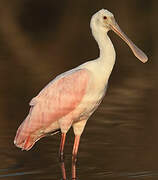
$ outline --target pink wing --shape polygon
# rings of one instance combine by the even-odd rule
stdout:
[[[86,92],[88,82],[89,78],[89,74],[88,70],[84,69],[81,69],[64,76],[60,78],[60,77],[48,84],[39,94],[39,95],[32,99],[30,103],[31,106],[30,111],[28,115],[24,121],[20,126],[17,131],[17,133],[14,141],[15,145],[23,149],[29,150],[34,144],[36,141],[42,137],[42,133],[39,133],[43,130],[51,125],[51,124],[72,111],[73,111],[80,102]]]

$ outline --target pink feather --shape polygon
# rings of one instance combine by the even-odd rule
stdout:
[[[78,106],[86,92],[88,82],[89,78],[89,74],[88,70],[84,69],[81,69],[66,75],[62,77],[57,78],[46,86],[36,97],[31,100],[30,104],[31,106],[29,114],[20,126],[17,131],[17,133],[14,142],[16,146],[23,149],[28,150],[33,146],[35,142],[45,135],[45,129],[49,128],[50,125],[54,122],[65,116],[71,112]]]

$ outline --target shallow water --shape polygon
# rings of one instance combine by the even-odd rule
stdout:
[[[23,3],[17,0],[15,4],[11,4],[7,1],[1,2],[1,7],[5,8],[1,17],[0,34],[1,38],[0,45],[1,49],[0,56],[0,69],[1,77],[0,100],[0,114],[1,118],[0,131],[0,179],[13,180],[56,180],[62,179],[61,165],[58,158],[58,153],[60,138],[60,134],[41,139],[29,152],[22,151],[14,146],[13,141],[17,128],[25,117],[29,109],[28,103],[39,91],[44,86],[58,74],[84,62],[96,56],[97,52],[95,41],[91,38],[88,23],[92,13],[88,13],[86,6],[88,5],[89,11],[93,12],[101,7],[105,7],[105,2],[92,3],[90,7],[88,1],[81,1],[81,4],[69,3],[61,7],[63,11],[52,11],[48,0],[44,7],[41,0],[37,7],[30,3]],[[147,64],[143,64],[138,61],[121,41],[110,32],[110,36],[113,40],[118,55],[116,63],[110,79],[107,93],[103,101],[95,113],[89,119],[81,139],[76,169],[78,180],[110,180],[108,179],[120,180],[137,179],[158,180],[158,135],[157,106],[158,108],[157,94],[158,86],[157,81],[158,73],[157,68],[158,66],[156,46],[157,41],[155,35],[156,31],[147,28],[154,24],[154,18],[157,11],[156,1],[143,2],[143,8],[138,1],[134,0],[130,3],[125,1],[119,14],[113,1],[109,2],[106,7],[114,11],[118,17],[121,24],[136,42],[147,54],[150,60]],[[71,155],[74,137],[73,133],[71,129],[67,136],[65,147],[65,167],[67,179],[71,179]],[[49,11],[39,20],[40,12],[44,10],[39,7]],[[50,16],[55,18],[52,24],[46,21]],[[35,14],[32,24],[29,13],[34,12]],[[19,23],[22,29],[17,31]],[[124,13],[128,13],[128,21]],[[58,7],[59,3],[57,2],[54,8]],[[65,31],[69,32],[65,37]],[[136,33],[135,28],[140,32]],[[14,15],[10,15],[11,11]],[[14,21],[13,17],[18,21]],[[56,13],[55,15],[50,12]]]
[[[157,151],[157,130],[156,132],[157,124],[155,118],[150,115],[152,107],[152,105],[144,94],[145,92],[147,94],[152,91],[152,86],[141,86],[134,83],[126,84],[126,80],[122,86],[110,86],[103,102],[100,107],[89,120],[81,139],[77,164],[77,173],[78,179],[100,179],[115,179],[119,180],[126,179],[157,179],[158,175],[157,160],[158,160]],[[61,179],[62,176],[60,168],[60,164],[58,158],[58,151],[60,139],[60,134],[50,137],[44,138],[38,142],[36,144],[31,151],[26,152],[18,150],[13,144],[13,138],[18,124],[14,122],[8,124],[6,129],[1,129],[0,137],[0,157],[1,161],[0,168],[0,178],[11,179],[32,179],[30,180],[39,179],[43,180],[50,179]],[[67,178],[71,180],[71,154],[73,142],[73,133],[71,129],[67,136],[67,139],[65,147],[65,163]],[[136,80],[143,82],[143,77]],[[137,76],[137,73],[130,81],[134,80]]]

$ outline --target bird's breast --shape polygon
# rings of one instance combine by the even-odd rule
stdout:
[[[73,113],[75,114],[74,117],[77,117],[76,120],[79,120],[88,119],[91,114],[95,111],[101,102],[106,92],[108,80],[109,77],[108,76],[107,77],[103,68],[101,68],[99,64],[95,62],[89,62],[79,67],[86,68],[89,72],[89,80],[88,84],[87,89],[84,96],[79,104]]]
[[[104,96],[106,92],[106,86],[96,88],[90,86],[87,90],[87,91],[81,102],[77,108],[78,109],[80,113],[79,118],[80,120],[84,119],[88,119],[90,115],[94,112],[102,101]]]

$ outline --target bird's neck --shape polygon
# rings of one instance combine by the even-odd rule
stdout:
[[[98,44],[100,50],[100,54],[98,60],[101,64],[104,68],[105,66],[106,71],[109,71],[109,76],[111,72],[115,63],[115,51],[112,43],[108,35],[107,36],[107,32],[104,31],[99,33],[97,32],[93,32],[93,34]]]

